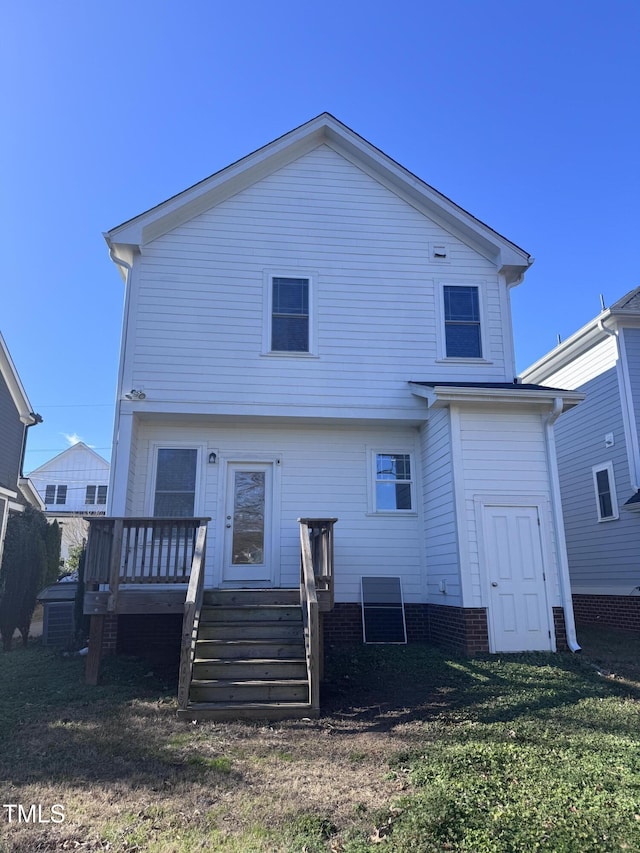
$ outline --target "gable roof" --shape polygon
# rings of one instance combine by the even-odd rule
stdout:
[[[190,220],[319,146],[327,145],[496,265],[509,284],[518,284],[533,260],[530,255],[406,169],[331,115],[325,112],[160,204],[110,230],[104,235],[113,258],[128,259],[131,249],[146,244]]]
[[[640,322],[640,286],[628,292],[607,309],[603,309],[598,315],[540,358],[521,373],[521,378],[526,382],[544,381],[546,377],[556,372],[608,336],[613,335],[619,325],[632,325],[637,327]]]
[[[35,414],[30,403],[20,379],[3,337],[0,332],[0,373],[3,377],[6,383],[15,406],[21,420],[24,424],[33,425],[41,420],[40,416]]]
[[[91,455],[105,471],[110,469],[110,463],[85,443],[80,441],[75,444],[67,448],[38,467],[29,473],[29,477],[32,478],[42,473],[46,473],[50,466],[54,463],[58,464],[61,458],[81,451]]]

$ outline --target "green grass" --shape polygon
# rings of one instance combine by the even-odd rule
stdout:
[[[83,660],[37,646],[0,655],[0,789],[4,802],[65,802],[70,821],[59,827],[9,827],[0,815],[0,851],[87,849],[181,853],[204,849],[236,853],[342,853],[466,851],[470,853],[581,853],[640,850],[640,638],[597,630],[581,634],[585,652],[579,656],[534,654],[466,659],[423,647],[354,647],[332,655],[323,696],[325,715],[320,721],[281,723],[184,724],[176,720],[173,688],[149,673],[149,665],[121,658],[104,662],[98,688],[83,684]],[[341,778],[357,778],[346,804],[322,796]],[[380,808],[372,808],[372,790],[385,787],[390,793],[379,798]]]

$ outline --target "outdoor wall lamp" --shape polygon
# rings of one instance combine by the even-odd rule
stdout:
[[[208,457],[208,460],[209,464],[215,464],[217,460],[217,455],[215,452],[211,452]]]

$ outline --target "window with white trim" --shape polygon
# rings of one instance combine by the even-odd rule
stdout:
[[[304,277],[271,276],[271,309],[270,348],[271,352],[297,352],[306,353],[310,352],[310,278]]]
[[[45,505],[62,505],[66,504],[67,492],[67,485],[47,485],[45,489]]]
[[[611,461],[604,464],[592,467],[592,472],[595,492],[598,521],[605,521],[617,519],[619,517],[613,469],[613,464]]]
[[[156,475],[154,494],[154,517],[193,517],[195,510],[198,450],[194,448],[157,448]]]
[[[414,510],[414,498],[413,463],[411,453],[390,453],[376,452],[374,456],[375,470],[375,512],[409,512]]]
[[[481,310],[479,290],[478,286],[456,285],[443,285],[443,294],[444,328],[445,340],[445,354],[447,358],[482,358]]]
[[[85,504],[90,505],[106,505],[107,491],[107,485],[87,485],[86,487]]]

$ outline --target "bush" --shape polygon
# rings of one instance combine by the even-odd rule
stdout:
[[[60,553],[61,532],[56,522],[49,526],[43,513],[28,505],[22,513],[12,515],[8,520],[2,564],[0,568],[0,633],[5,651],[11,651],[13,633],[18,629],[22,635],[23,645],[27,645],[29,630],[38,592],[44,587],[57,579]]]

